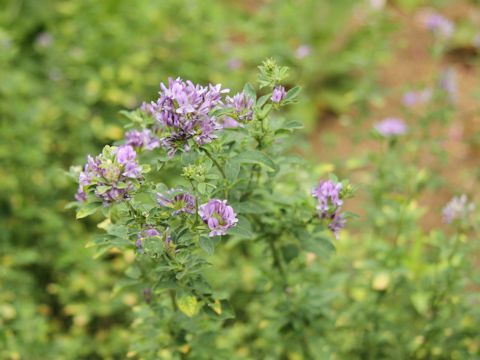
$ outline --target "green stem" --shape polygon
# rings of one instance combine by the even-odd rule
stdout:
[[[227,178],[225,173],[223,169],[218,162],[207,149],[202,147],[201,149],[202,149],[207,156],[215,165],[221,174],[224,179],[226,180]]]
[[[172,307],[175,312],[178,310],[178,306],[176,300],[176,295],[175,290],[171,289],[169,290],[169,294],[171,302]]]
[[[272,254],[273,258],[273,263],[274,267],[278,270],[281,276],[283,282],[286,287],[287,282],[286,275],[286,274],[277,249],[272,239],[268,240]]]

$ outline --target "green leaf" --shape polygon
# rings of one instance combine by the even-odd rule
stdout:
[[[247,83],[244,87],[243,92],[247,94],[249,96],[255,100],[256,100],[256,93],[254,89],[250,83]]]
[[[176,298],[177,303],[179,310],[189,317],[192,317],[197,314],[199,309],[199,305],[197,300],[196,297],[182,292],[183,293],[177,293]]]
[[[86,217],[96,212],[102,205],[102,203],[96,202],[92,203],[89,203],[79,208],[78,212],[77,210],[76,218],[79,219]]]
[[[236,226],[229,229],[228,232],[229,235],[233,235],[246,238],[251,238],[255,235],[254,234],[251,229],[251,225],[249,221],[244,217],[238,216],[239,220]]]
[[[228,181],[231,183],[235,182],[237,180],[239,172],[240,172],[240,164],[239,162],[232,159],[225,164],[225,173]]]
[[[285,103],[289,102],[293,102],[301,91],[301,87],[300,86],[296,86],[294,87],[288,91],[284,100]]]
[[[111,186],[100,185],[99,187],[98,185],[96,189],[99,194],[103,194],[112,188],[111,187]]]
[[[265,206],[265,205],[258,201],[252,200],[244,202],[237,202],[239,203],[232,202],[231,205],[235,210],[236,213],[241,214],[262,214],[267,212],[268,210]]]
[[[204,306],[204,310],[206,314],[215,319],[221,320],[230,319],[235,317],[234,312],[230,304],[227,300],[223,299],[221,300],[217,300],[213,303]]]
[[[411,301],[413,305],[417,312],[421,315],[426,315],[429,309],[429,304],[430,298],[428,293],[422,292],[418,292],[411,295]]]
[[[299,251],[298,246],[297,246],[293,244],[288,244],[282,247],[281,246],[281,250],[283,257],[287,263],[291,262],[294,259],[299,255]]]
[[[268,95],[264,95],[258,99],[257,104],[258,107],[262,107],[271,97],[271,94],[266,94]]]
[[[327,237],[323,236],[319,236],[309,235],[311,236],[301,239],[301,241],[305,249],[306,250],[320,256],[328,256],[335,252],[335,247],[331,241]]]
[[[304,127],[303,123],[296,121],[287,121],[287,122],[281,125],[275,132],[276,134],[278,133],[287,132],[291,132],[297,129],[300,129]]]
[[[237,154],[236,160],[240,162],[241,163],[258,164],[263,166],[267,168],[268,170],[273,171],[277,168],[276,164],[267,156],[261,152],[257,150],[253,150],[251,151],[246,151],[238,155]]]
[[[205,236],[201,236],[199,241],[200,247],[210,256],[214,254],[214,249],[215,245],[213,239],[209,237]]]

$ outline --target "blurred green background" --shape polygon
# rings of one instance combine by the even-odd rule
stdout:
[[[96,230],[94,222],[73,220],[72,211],[64,209],[73,196],[76,187],[64,174],[71,164],[83,164],[86,153],[97,154],[103,145],[123,138],[123,125],[119,110],[136,108],[142,101],[154,99],[160,82],[173,75],[197,82],[215,82],[238,91],[246,81],[255,82],[256,68],[266,57],[274,57],[282,64],[291,67],[291,82],[304,87],[301,101],[287,116],[301,118],[312,132],[320,120],[355,111],[363,115],[380,90],[376,85],[378,66],[388,60],[391,53],[391,35],[398,26],[385,9],[375,7],[376,1],[340,0],[272,0],[268,1],[200,0],[129,1],[123,0],[0,0],[0,359],[124,359],[128,348],[130,308],[137,301],[135,293],[112,297],[112,289],[131,260],[131,254],[111,254],[101,259],[92,259],[92,251],[84,246]],[[421,4],[417,1],[405,1],[392,4],[407,12]]]

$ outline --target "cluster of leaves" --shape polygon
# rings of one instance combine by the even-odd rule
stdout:
[[[307,251],[322,254],[333,249],[326,226],[331,220],[317,216],[315,200],[310,193],[315,181],[300,157],[284,153],[291,131],[302,127],[301,123],[271,117],[270,112],[295,101],[300,88],[291,88],[278,103],[271,94],[286,77],[287,71],[272,60],[266,60],[260,68],[259,83],[269,90],[259,96],[251,85],[246,84],[242,93],[253,100],[253,118],[237,127],[223,129],[213,142],[180,150],[173,155],[163,148],[157,148],[140,154],[139,163],[149,165],[140,186],[130,198],[100,206],[93,195],[78,203],[77,217],[81,218],[100,210],[104,218],[99,226],[106,231],[92,242],[99,254],[115,250],[136,252],[136,260],[126,272],[128,278],[119,285],[118,290],[133,289],[145,296],[145,305],[138,308],[138,317],[134,324],[139,334],[149,332],[153,340],[132,341],[131,354],[149,358],[180,356],[195,358],[231,358],[232,347],[224,349],[226,355],[220,355],[216,346],[207,345],[215,338],[219,341],[223,321],[233,318],[240,309],[229,303],[234,297],[225,296],[232,290],[230,286],[212,287],[204,272],[211,265],[208,259],[219,245],[218,257],[230,258],[230,252],[242,249],[246,263],[263,273],[261,282],[271,287],[269,291],[261,290],[254,302],[272,301],[270,310],[275,313],[276,322],[282,323],[282,336],[294,343],[301,344],[300,350],[310,358],[312,354],[305,333],[312,324],[313,309],[293,298],[304,295],[291,288],[290,272],[301,278]],[[239,223],[228,228],[226,237],[215,236],[209,222],[200,220],[199,204],[206,203],[211,199],[224,199],[234,210]],[[179,194],[187,192],[195,198],[196,211],[180,211],[186,204],[182,201],[176,212],[163,201],[159,204],[158,197],[164,198],[168,188],[178,189]],[[126,115],[142,128],[152,124],[151,114],[135,111]],[[353,191],[348,182],[343,182],[340,200],[351,197]],[[211,112],[221,117],[222,112],[215,109]],[[222,222],[221,214],[216,214],[218,220]],[[256,258],[260,254],[267,262]],[[299,183],[299,176],[306,180]],[[168,196],[175,197],[175,191]]]
[[[7,0],[2,2],[0,17],[0,188],[0,263],[4,270],[0,274],[0,357],[77,358],[107,357],[125,353],[128,321],[125,308],[136,302],[136,294],[129,293],[113,299],[106,294],[131,260],[127,253],[110,253],[107,258],[91,260],[92,250],[84,248],[84,239],[89,240],[96,230],[94,221],[75,223],[64,209],[72,192],[72,184],[65,179],[62,169],[81,161],[86,153],[95,153],[104,143],[121,139],[123,132],[115,118],[121,108],[133,108],[155,91],[159,80],[175,74],[201,82],[221,82],[227,76],[232,87],[239,87],[263,58],[273,53],[291,66],[293,75],[307,86],[308,92],[319,98],[323,107],[341,103],[343,107],[353,103],[342,94],[360,85],[357,69],[364,65],[358,59],[372,62],[376,58],[362,48],[361,43],[375,44],[371,37],[383,39],[383,35],[369,27],[345,37],[348,41],[331,55],[334,36],[353,16],[352,0],[336,4],[307,0],[297,4],[269,2],[236,4],[211,0],[198,2],[187,0],[158,2],[114,0],[100,1],[25,1]],[[312,50],[311,55],[301,60],[295,56],[295,48],[306,42]],[[325,19],[318,21],[309,16],[313,11]],[[322,93],[318,93],[319,84],[312,79],[321,79]],[[309,113],[314,114],[317,105],[312,103]]]

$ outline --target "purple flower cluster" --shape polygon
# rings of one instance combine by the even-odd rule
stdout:
[[[455,28],[453,22],[446,18],[442,15],[438,13],[434,12],[427,15],[424,23],[425,27],[435,35],[441,38],[446,39],[450,38],[453,33]]]
[[[160,146],[160,141],[157,137],[152,134],[151,130],[145,129],[140,131],[134,130],[129,131],[125,134],[125,138],[126,144],[136,148],[147,150],[152,150]]]
[[[158,100],[149,104],[143,104],[142,109],[154,117],[157,122],[156,127],[162,136],[161,140],[161,144],[167,149],[170,156],[174,155],[178,148],[183,148],[189,151],[189,140],[192,140],[200,146],[210,142],[216,137],[215,131],[221,128],[217,122],[215,116],[211,115],[212,110],[223,104],[222,99],[222,95],[230,90],[222,90],[220,85],[209,85],[205,87],[193,84],[191,81],[184,81],[180,78],[174,79],[170,78],[168,82],[168,86],[162,83]]]
[[[162,193],[157,193],[157,202],[162,206],[170,208],[174,210],[172,215],[177,215],[183,213],[187,213],[191,214],[195,213],[196,205],[196,201],[194,196],[186,192],[182,192],[181,190],[172,189],[168,191],[166,195],[160,194]]]
[[[224,128],[235,128],[241,126],[243,122],[247,122],[253,120],[253,115],[254,99],[244,92],[240,92],[242,93],[238,93],[232,97],[226,96],[226,103],[225,108],[234,110],[231,116],[227,116],[224,120],[223,125]]]
[[[432,90],[428,88],[420,91],[409,91],[404,94],[403,99],[403,105],[407,107],[412,107],[416,105],[419,105],[427,103],[431,98],[432,96]]]
[[[200,206],[198,212],[198,213],[206,225],[207,224],[211,231],[208,236],[212,236],[225,235],[228,229],[236,225],[238,220],[234,211],[232,207],[228,205],[226,200],[212,199],[207,202],[207,203]]]
[[[344,227],[346,220],[344,216],[341,212],[341,207],[343,204],[341,197],[342,183],[336,183],[330,179],[325,181],[321,181],[319,185],[312,190],[312,196],[318,200],[317,210],[320,218],[329,221],[328,227],[338,239],[340,230]]]
[[[282,86],[276,86],[273,90],[271,98],[272,102],[276,103],[280,103],[286,96],[286,92],[284,87]]]
[[[116,201],[128,198],[130,194],[135,188],[135,183],[142,178],[141,168],[136,159],[137,155],[131,145],[124,145],[119,147],[105,147],[103,153],[94,158],[88,155],[87,163],[79,176],[79,188],[75,197],[79,201],[85,201],[87,193],[93,188],[94,195],[103,200],[105,204],[112,203]]]
[[[380,122],[375,125],[375,129],[382,135],[386,137],[398,136],[403,135],[407,132],[408,128],[406,124],[401,119],[393,118],[387,118]]]
[[[458,197],[454,197],[443,209],[443,221],[448,224],[449,224],[457,220],[465,220],[475,209],[475,205],[472,203],[468,203],[467,196],[464,194]]]

